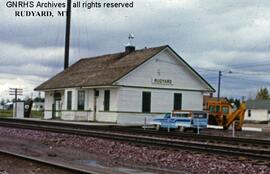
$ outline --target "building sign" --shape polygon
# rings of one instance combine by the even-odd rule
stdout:
[[[171,79],[165,79],[153,78],[152,81],[153,84],[160,85],[173,85],[173,83]]]

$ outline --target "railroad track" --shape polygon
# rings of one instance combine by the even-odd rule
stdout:
[[[199,135],[192,133],[182,133],[177,131],[171,132],[151,130],[147,129],[148,130],[144,130],[140,127],[134,127],[112,126],[101,126],[77,124],[58,122],[32,120],[12,119],[6,118],[0,118],[0,124],[4,122],[5,125],[11,123],[21,123],[31,125],[49,126],[53,126],[69,128],[87,130],[96,130],[112,132],[119,132],[124,133],[144,135],[148,136],[163,137],[175,139],[187,140],[204,142],[205,143],[221,143],[231,145],[235,145],[239,146],[240,145],[248,147],[248,146],[257,147],[268,149],[270,149],[270,141],[268,140],[255,139],[239,138],[226,137],[222,136],[204,135],[201,134]]]
[[[222,154],[239,157],[239,156],[256,159],[263,160],[270,160],[270,141],[265,140],[261,140],[238,138],[211,136],[191,134],[185,134],[176,132],[172,132],[168,134],[167,132],[159,132],[146,130],[135,128],[128,128],[111,126],[94,126],[73,124],[69,123],[53,122],[45,122],[29,120],[7,119],[0,118],[0,126],[2,126],[36,130],[79,135],[86,136],[109,139],[147,145],[157,146],[161,147],[177,149],[181,149],[192,150],[209,153]],[[211,143],[211,141],[215,141],[217,143]],[[243,146],[244,143],[247,146]],[[241,146],[238,144],[241,143]]]
[[[0,150],[0,154],[11,157],[16,158],[27,161],[34,163],[39,164],[50,167],[57,169],[64,170],[62,171],[68,172],[80,174],[98,174],[98,173],[74,167],[72,167],[69,165],[62,164],[60,163],[52,162],[45,160],[44,160],[37,158],[16,153],[4,150]]]

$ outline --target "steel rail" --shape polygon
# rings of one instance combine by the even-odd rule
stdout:
[[[59,163],[49,161],[33,157],[16,153],[0,149],[0,154],[6,155],[7,156],[11,156],[15,158],[17,158],[28,161],[44,165],[49,166],[66,171],[67,171],[80,174],[99,174],[99,173],[82,169],[74,167],[69,166],[71,165],[66,165]]]
[[[175,139],[171,139],[158,137],[151,137],[143,135],[137,135],[117,133],[95,130],[86,130],[60,127],[44,125],[34,125],[19,123],[6,123],[4,124],[0,122],[2,126],[19,128],[26,129],[31,129],[43,131],[48,131],[52,132],[69,134],[100,138],[115,140],[135,143],[137,144],[150,145],[169,148],[178,149],[194,150],[197,151],[210,153],[230,155],[233,156],[242,156],[255,159],[266,160],[270,161],[270,151],[255,149],[248,149],[236,147],[232,147],[219,145],[195,142],[187,142]]]
[[[88,130],[93,130],[114,131],[126,133],[130,133],[134,134],[135,133],[160,137],[160,136],[169,138],[178,139],[186,139],[196,141],[201,140],[199,141],[207,142],[211,141],[220,142],[220,141],[224,143],[225,144],[238,145],[241,143],[250,146],[250,145],[255,146],[262,146],[266,148],[270,148],[270,140],[254,139],[243,138],[235,137],[236,138],[223,136],[205,135],[199,135],[192,133],[181,133],[176,131],[174,132],[169,132],[150,130],[143,130],[142,128],[134,127],[133,128],[121,126],[103,126],[89,125],[77,124],[58,122],[44,121],[32,120],[14,119],[0,118],[0,122],[14,122],[19,123],[44,125],[55,126],[65,127],[70,128]]]

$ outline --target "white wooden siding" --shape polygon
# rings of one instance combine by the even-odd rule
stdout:
[[[69,88],[65,89],[65,97],[67,100],[67,94],[70,90],[72,93],[72,101],[71,110],[77,110],[77,89],[75,88]],[[64,103],[63,101],[63,109],[66,110],[67,110],[67,101],[66,99]]]
[[[94,90],[92,89],[88,89],[84,90],[86,91],[86,99],[85,104],[86,102],[85,106],[85,110],[89,110],[93,111],[94,109]]]
[[[116,88],[105,88],[101,89],[96,89],[99,90],[99,96],[97,98],[97,108],[96,119],[97,121],[106,122],[112,122],[116,123],[117,121],[117,113],[111,112],[112,111],[116,111],[117,109],[117,93],[118,89]],[[106,90],[110,90],[110,93],[109,112],[104,112],[104,91]]]
[[[174,93],[182,93],[182,110],[202,110],[203,104],[203,92],[211,90],[207,84],[192,71],[169,49],[166,49],[146,62],[116,82],[117,86],[110,88],[105,88],[105,87],[97,89],[99,91],[99,95],[96,100],[97,111],[95,120],[105,122],[130,123],[143,123],[145,117],[149,119],[166,112],[171,112],[174,105]],[[63,106],[63,110],[61,118],[65,120],[93,120],[94,108],[94,89],[78,88],[66,88],[62,98]],[[142,91],[147,91],[151,92],[151,113],[149,114],[142,113]],[[77,111],[77,102],[78,90],[85,90],[85,111]],[[52,110],[53,97],[52,92],[45,92],[45,110]],[[104,112],[104,90],[110,90],[110,108],[109,112]],[[160,85],[152,83],[154,78],[161,79],[172,80],[172,84]],[[72,90],[72,111],[67,111],[67,92]],[[51,118],[51,111],[45,111],[45,118]],[[93,112],[89,112],[90,109]]]
[[[96,89],[99,90],[99,96],[97,98],[97,111],[104,111],[104,91],[106,90],[110,90],[110,103],[109,101],[110,106],[109,107],[110,111],[114,111],[117,110],[117,88],[105,88],[101,89]]]
[[[53,93],[54,92],[50,92],[46,91],[45,93],[45,97],[44,110],[45,108],[44,115],[44,119],[51,119],[52,117],[52,110],[51,112],[52,108],[52,105],[54,100]]]
[[[247,109],[245,113],[245,119],[243,120],[250,121],[267,121],[269,120],[268,111],[269,110],[261,109],[250,109],[251,113],[251,114],[252,115],[248,116],[249,109]]]
[[[45,94],[44,111],[44,119],[52,119],[52,108],[53,110],[52,106],[54,102],[54,91],[46,91]],[[61,101],[59,101],[60,106],[62,106],[62,108],[58,108],[58,107],[57,105],[56,109],[59,110],[63,109],[64,105],[65,98],[64,93],[64,91],[56,91],[59,92],[61,95]],[[55,117],[59,116],[59,113],[56,113]]]
[[[67,98],[67,95],[68,91],[72,91],[72,106],[71,111],[67,111],[67,100],[64,101],[63,104],[64,105],[61,119],[66,120],[85,120],[92,121],[93,119],[94,100],[94,90],[92,89],[71,88],[70,88],[69,88],[65,90],[65,97],[63,98]],[[78,109],[78,91],[85,91],[85,111],[77,111]]]
[[[62,111],[61,119],[64,120],[74,120],[78,121],[80,120],[89,121],[93,121],[93,111],[88,111],[90,112],[86,111]]]
[[[145,114],[133,113],[118,113],[117,122],[119,124],[131,124],[129,125],[136,124],[144,124],[144,120],[146,119],[146,124],[148,124],[155,118],[159,117],[163,117],[165,115],[161,114],[147,114],[143,113]]]
[[[134,86],[150,87],[159,88],[172,88],[177,89],[200,90],[210,90],[206,84],[196,75],[182,62],[168,49],[160,53],[137,68],[128,74],[117,82],[119,85]],[[162,79],[168,79],[173,81],[173,85],[158,85],[152,83],[153,78]]]
[[[142,92],[145,91],[151,92],[151,112],[171,112],[173,108],[174,104],[174,93],[181,93],[182,95],[182,109],[185,110],[202,110],[202,106],[203,96],[202,92],[194,91],[169,90],[157,89],[139,88],[121,87],[118,92],[118,111],[137,112],[142,112]]]

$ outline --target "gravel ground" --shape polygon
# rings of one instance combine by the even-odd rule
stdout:
[[[47,146],[52,147],[50,153],[53,155],[61,153],[59,152],[53,150],[62,147],[67,150],[63,150],[61,156],[65,158],[70,158],[69,151],[68,149],[72,149],[77,152],[89,154],[102,164],[108,167],[112,167],[147,168],[155,168],[159,167],[165,169],[173,170],[165,173],[207,173],[211,174],[222,173],[232,173],[239,174],[243,173],[266,174],[270,173],[270,168],[269,164],[258,164],[253,161],[247,161],[244,157],[234,158],[198,153],[194,153],[186,151],[177,151],[165,149],[161,149],[150,147],[138,146],[122,142],[118,142],[114,141],[95,138],[78,136],[76,135],[69,135],[56,133],[42,132],[29,130],[5,128],[0,127],[0,134],[2,138],[5,137],[16,139],[18,141],[25,141],[27,140],[33,142],[40,143]],[[158,172],[163,174],[164,172]]]
[[[236,131],[235,133],[235,137],[243,138],[247,138],[262,139],[269,140],[270,138],[270,130],[269,132],[265,131],[263,132],[247,131]],[[228,137],[232,137],[232,130],[221,130],[209,129],[205,129],[200,133],[206,135],[224,136]]]
[[[270,133],[270,122],[265,124],[260,124],[256,123],[258,124],[254,123],[246,123],[242,126],[248,127],[259,128],[261,128],[263,132],[265,132]]]
[[[235,137],[245,138],[249,138],[260,139],[270,140],[270,124],[244,124],[244,127],[258,128],[262,128],[262,132],[252,131],[235,131]],[[203,134],[208,135],[223,136],[232,137],[232,130],[214,129],[205,129],[200,133]]]
[[[0,160],[1,158],[0,167],[0,174],[73,174],[75,173],[65,171],[47,166],[35,163],[34,163],[20,159],[19,159],[1,154],[0,155]]]

